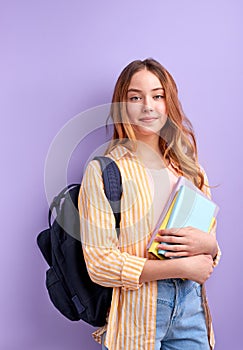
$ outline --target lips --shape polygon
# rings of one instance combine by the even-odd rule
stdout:
[[[140,121],[145,122],[151,122],[158,119],[158,117],[152,116],[147,116],[149,117],[144,117],[139,119]]]

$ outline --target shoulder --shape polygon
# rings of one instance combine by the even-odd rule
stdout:
[[[89,161],[84,170],[82,181],[82,186],[91,188],[90,187],[91,185],[95,183],[103,181],[102,180],[102,174],[99,162],[96,160],[92,160],[90,161]]]

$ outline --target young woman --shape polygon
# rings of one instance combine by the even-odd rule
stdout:
[[[97,161],[91,161],[85,172],[80,192],[80,207],[82,240],[85,259],[90,276],[95,282],[105,286],[113,287],[113,297],[106,325],[94,333],[94,337],[99,343],[103,339],[102,349],[117,350],[192,350],[207,350],[214,345],[211,323],[207,328],[207,310],[203,306],[202,285],[210,276],[220,257],[220,253],[215,235],[215,227],[209,234],[194,228],[188,227],[178,230],[169,229],[160,232],[161,237],[157,240],[171,245],[165,256],[177,259],[150,260],[147,251],[147,245],[159,216],[177,180],[178,176],[182,175],[189,179],[200,189],[210,196],[206,175],[198,163],[195,137],[190,123],[183,113],[178,97],[176,85],[172,77],[162,65],[153,59],[132,62],[122,71],[115,86],[110,114],[114,122],[114,136],[105,154],[115,160],[121,172],[123,185],[123,193],[121,201],[121,219],[119,241],[117,237],[114,215],[104,194],[100,168]],[[168,249],[168,245],[159,244],[158,248]]]

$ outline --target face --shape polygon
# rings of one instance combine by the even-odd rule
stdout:
[[[167,120],[165,103],[164,90],[159,79],[151,72],[145,69],[134,74],[130,83],[127,94],[127,113],[134,130],[136,137],[157,134],[159,135],[159,131],[163,128]]]

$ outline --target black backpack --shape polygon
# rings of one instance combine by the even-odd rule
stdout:
[[[54,199],[49,210],[49,228],[38,234],[37,243],[45,259],[50,267],[46,272],[46,286],[51,300],[55,306],[64,316],[73,321],[83,320],[93,326],[103,326],[106,321],[107,312],[110,306],[112,294],[112,288],[102,286],[92,282],[88,274],[85,263],[80,238],[80,225],[78,209],[78,197],[80,188],[80,184],[66,186]],[[109,201],[114,213],[116,222],[117,235],[119,235],[120,215],[120,200],[122,192],[122,185],[120,172],[115,162],[107,157],[95,157],[100,163],[104,185],[104,189],[106,196]],[[56,217],[53,223],[51,223],[52,212],[55,207],[56,213]]]

